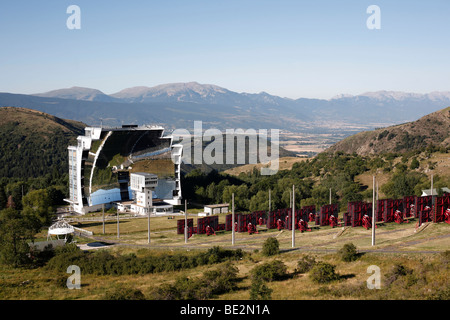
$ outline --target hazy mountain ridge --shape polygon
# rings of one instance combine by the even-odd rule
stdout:
[[[442,92],[436,91],[429,93],[424,94],[395,91],[378,91],[374,92],[368,92],[355,96],[346,96],[347,98],[356,97],[366,97],[379,100],[396,100],[398,101],[410,99],[423,100],[437,100],[448,101],[450,98],[450,91],[446,91]]]
[[[194,120],[203,121],[204,128],[274,128],[296,132],[348,132],[349,134],[364,130],[412,121],[425,115],[450,105],[450,92],[434,92],[427,94],[420,94],[391,91],[368,92],[361,95],[340,95],[329,100],[304,98],[294,99],[278,97],[265,92],[257,93],[239,93],[214,85],[200,84],[196,82],[166,84],[150,87],[145,86],[128,88],[109,95],[95,89],[77,87],[62,89],[34,95],[24,95],[0,93],[0,106],[20,106],[46,112],[62,118],[70,118],[92,125],[99,125],[101,121],[105,125],[115,126],[128,123],[141,124],[157,123],[169,128],[192,128]]]
[[[79,100],[92,101],[115,102],[121,102],[113,97],[105,94],[102,91],[95,89],[80,87],[72,87],[70,88],[60,89],[54,90],[44,93],[32,94],[35,96],[42,97],[55,98],[68,99]]]
[[[250,101],[277,105],[300,102],[307,100],[318,101],[349,100],[360,100],[366,98],[382,101],[391,100],[399,101],[411,99],[419,100],[450,101],[450,91],[436,91],[424,94],[398,91],[389,91],[383,90],[371,92],[366,92],[358,95],[342,94],[336,96],[329,99],[310,99],[302,98],[294,99],[276,96],[263,91],[259,93],[238,93],[216,85],[210,84],[200,84],[196,82],[190,82],[186,83],[173,83],[163,84],[151,87],[145,86],[141,86],[126,88],[118,92],[108,95],[97,89],[79,87],[75,87],[55,90],[44,93],[32,94],[36,96],[93,101],[97,100],[105,102],[108,98],[112,101],[121,102],[138,103],[153,102],[167,99],[171,100],[189,102],[221,104],[222,100],[226,98],[227,104],[238,103],[245,103]]]

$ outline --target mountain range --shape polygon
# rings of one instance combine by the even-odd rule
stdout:
[[[432,112],[439,110],[450,105],[450,92],[435,92],[424,94],[389,91],[368,92],[360,95],[340,95],[327,100],[303,98],[295,99],[280,97],[263,92],[259,93],[239,93],[214,85],[189,82],[165,84],[152,87],[138,87],[128,88],[112,94],[106,94],[97,89],[74,87],[29,95],[5,93],[0,93],[0,106],[12,106],[30,108],[51,114],[58,117],[81,121],[89,125],[104,125],[117,126],[123,124],[160,124],[169,129],[182,128],[192,129],[194,120],[202,120],[204,129],[213,127],[223,130],[229,128],[279,129],[293,132],[322,133],[352,133],[412,121]]]

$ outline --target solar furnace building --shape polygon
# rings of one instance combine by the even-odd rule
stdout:
[[[178,206],[181,202],[180,170],[182,151],[182,145],[172,145],[172,137],[165,137],[163,127],[129,125],[118,128],[111,128],[89,127],[85,128],[85,135],[77,137],[77,146],[68,146],[69,164],[69,198],[64,200],[70,203],[73,211],[83,214],[100,210],[104,206],[108,208],[122,204],[136,202],[136,194],[130,186],[130,175],[134,173],[156,175],[158,182],[152,193],[152,204],[160,203]]]

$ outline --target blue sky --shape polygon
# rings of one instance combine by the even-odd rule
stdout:
[[[435,91],[450,91],[450,0],[413,1],[345,0],[340,1],[260,0],[145,1],[63,0],[39,1],[1,0],[0,8],[0,92],[35,93],[75,86],[95,88],[109,94],[134,86],[152,86],[165,83],[194,81],[222,86],[234,91],[255,93],[263,91],[276,95],[293,98],[328,98],[341,93],[358,94],[369,91],[390,90],[424,93]],[[67,7],[74,4],[81,8],[81,30],[70,30],[66,27]],[[366,27],[367,7],[374,4],[381,8],[381,30],[370,30]]]

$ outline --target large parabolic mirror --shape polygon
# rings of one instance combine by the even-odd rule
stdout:
[[[146,172],[158,175],[159,183],[153,194],[153,198],[166,199],[173,199],[176,191],[176,184],[175,165],[171,157],[171,138],[162,137],[163,129],[139,130],[131,128],[125,128],[111,131],[101,131],[100,139],[92,141],[88,156],[84,164],[84,194],[87,198],[90,206],[117,201],[127,201],[133,197],[129,184],[129,174],[133,172]]]

